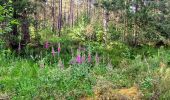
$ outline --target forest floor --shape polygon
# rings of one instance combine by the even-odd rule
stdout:
[[[142,94],[138,88],[137,86],[134,86],[130,88],[114,89],[113,89],[111,85],[110,87],[110,83],[105,83],[103,84],[99,85],[101,86],[95,86],[94,91],[93,89],[94,93],[94,96],[92,97],[84,97],[79,100],[141,100],[142,96]]]
[[[18,56],[12,53],[8,50],[4,51],[0,53],[0,99],[7,100],[9,99],[14,100],[33,100],[84,100],[146,100],[150,99],[159,100],[163,99],[165,100],[170,97],[170,84],[169,86],[170,78],[170,62],[170,50],[163,48],[143,48],[132,50],[124,49],[120,49],[115,47],[113,52],[112,50],[110,54],[112,61],[113,65],[112,66],[106,63],[100,62],[100,65],[93,65],[86,63],[81,64],[67,65],[67,63],[64,68],[60,68],[54,57],[51,54],[51,50],[47,51],[49,52],[48,56],[46,51],[43,56],[39,58],[35,55],[33,53],[29,53],[27,57]],[[64,56],[60,57],[64,59],[66,64],[67,59],[70,58],[70,54],[66,54],[67,50],[65,48],[65,52],[62,48]],[[31,49],[28,51],[31,52]],[[123,55],[123,57],[120,56]]]

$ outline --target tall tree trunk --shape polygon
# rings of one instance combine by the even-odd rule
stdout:
[[[108,33],[108,25],[109,17],[109,13],[105,8],[103,14],[104,14],[103,17],[104,17],[103,20],[103,27],[104,31],[103,38],[105,43],[107,43],[108,36],[107,31]]]
[[[128,33],[128,10],[129,0],[125,0],[125,16],[124,14],[125,18],[124,16],[124,22],[125,28],[123,41],[127,41],[126,40]]]
[[[55,26],[56,20],[56,4],[55,0],[52,0],[52,31],[55,32],[56,32],[56,24]]]
[[[74,25],[74,7],[73,9],[74,4],[73,0],[70,0],[70,26],[73,27]]]
[[[88,15],[91,20],[92,14],[92,0],[89,0],[88,4],[89,2],[88,7],[89,5],[88,9],[89,7],[88,11]]]
[[[87,0],[86,3],[87,4],[86,7],[87,7],[86,10],[86,16],[89,17],[89,0]]]
[[[22,41],[21,41],[23,46],[26,46],[30,41],[29,27],[29,23],[27,13],[25,10],[22,15],[22,22],[21,27],[21,31],[23,35]]]
[[[34,26],[36,34],[38,33],[38,17],[37,10],[34,14],[34,21],[35,19]]]
[[[14,50],[17,50],[18,46],[18,44],[17,39],[19,34],[18,33],[17,25],[15,24],[13,25],[12,26],[12,31],[9,38],[9,43],[10,47]],[[18,19],[18,17],[15,7],[13,13],[13,18],[16,19]],[[14,2],[17,0],[12,1]]]
[[[79,5],[77,2],[77,16],[76,19],[78,24],[79,13],[79,8],[80,10]]]
[[[61,34],[62,22],[62,0],[59,0],[59,13],[58,17],[59,15],[58,22],[58,28],[59,32],[58,35],[60,38]]]
[[[138,34],[137,30],[138,26],[137,28],[137,18],[138,18],[136,14],[138,11],[138,5],[139,7],[138,2],[136,2],[135,7],[135,11],[134,24],[134,28],[133,32],[134,30],[133,36],[134,34],[134,44],[136,47],[137,43],[137,34],[138,36],[137,32]]]
[[[67,24],[67,20],[66,7],[66,3],[65,1],[64,12],[64,22],[66,26]]]
[[[43,28],[47,27],[46,26],[46,3],[44,3],[43,10],[44,10],[43,13],[43,19],[44,17],[43,21],[44,19],[43,24]]]

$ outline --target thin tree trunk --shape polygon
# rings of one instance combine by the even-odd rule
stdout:
[[[43,24],[43,28],[47,27],[46,26],[46,4],[45,2],[43,9],[44,10],[43,15],[44,19]]]
[[[86,3],[87,7],[86,5],[87,8],[86,9],[86,16],[89,17],[88,14],[89,16],[89,0],[86,1],[87,5]]]
[[[13,25],[12,26],[12,31],[9,38],[9,43],[12,49],[16,50],[18,47],[17,38],[19,34],[18,33],[18,29],[16,24],[15,24]],[[15,7],[13,13],[13,18],[16,19],[18,19],[18,17]],[[16,0],[12,1],[15,2],[15,1]]]
[[[23,46],[26,46],[30,41],[29,27],[29,23],[27,18],[28,16],[27,17],[27,13],[25,10],[22,15],[22,20],[21,31],[23,35],[22,41],[21,41]]]
[[[105,9],[104,8],[104,12],[103,15],[104,13],[103,18],[104,16],[103,20],[103,24],[104,34],[103,38],[105,43],[107,43],[107,38],[108,40],[107,36],[108,38],[107,34],[108,36],[107,31],[108,33],[108,27],[109,15],[108,11]]]
[[[36,11],[34,14],[34,19],[35,21],[34,26],[36,34],[38,33],[38,16]]]
[[[74,25],[74,11],[73,13],[74,10],[73,5],[74,7],[74,3],[73,0],[70,0],[70,26],[73,27]]]
[[[91,12],[92,14],[92,0],[89,0],[88,4],[89,2],[88,7],[89,5],[88,9],[89,7],[88,11],[88,15],[91,20],[91,14],[92,16]]]
[[[125,13],[124,17],[125,15],[124,20],[125,29],[124,33],[124,37],[123,41],[125,41],[128,34],[128,9],[127,5],[129,5],[129,0],[126,0],[125,3]]]
[[[135,14],[134,23],[134,34],[133,32],[134,38],[134,43],[136,47],[137,43],[137,16]],[[135,13],[137,13],[138,9],[138,1],[135,5]]]
[[[60,38],[61,34],[62,22],[62,0],[59,0],[59,13],[58,24],[58,28],[59,32],[58,35]]]
[[[66,26],[67,24],[67,20],[66,7],[66,3],[65,1],[64,12],[64,22]]]
[[[56,4],[55,0],[52,0],[52,31],[55,32],[56,32],[56,24],[55,26],[56,20]]]

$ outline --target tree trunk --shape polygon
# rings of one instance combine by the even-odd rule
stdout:
[[[124,22],[125,28],[123,41],[126,41],[126,39],[128,35],[128,10],[129,0],[126,0],[125,3],[125,16],[124,14],[125,18],[124,16]]]
[[[134,44],[136,47],[137,43],[137,34],[138,36],[137,31],[137,17],[138,19],[137,15],[135,15],[134,20],[134,28],[133,32],[134,30],[133,36],[134,34]],[[139,12],[138,11],[138,1],[135,5],[135,13]]]
[[[103,22],[103,27],[104,31],[103,38],[105,43],[107,43],[107,41],[108,37],[107,39],[108,35],[107,37],[108,33],[107,35],[108,29],[108,25],[109,17],[109,13],[105,8],[104,10],[104,14],[103,17],[104,15]]]
[[[27,13],[25,10],[22,15],[22,22],[21,27],[21,31],[23,35],[22,41],[21,42],[22,44],[20,45],[26,46],[30,41],[29,27],[29,23],[27,17]]]
[[[19,34],[18,33],[17,25],[15,24],[13,25],[12,26],[12,31],[9,38],[9,43],[10,47],[14,50],[17,50],[18,46],[18,44],[17,39]],[[18,17],[17,13],[15,8],[14,7],[13,18],[15,19],[19,18]]]
[[[73,13],[74,10],[73,5],[74,7],[74,3],[73,0],[70,0],[70,26],[73,27],[74,25],[74,11]]]
[[[56,24],[56,12],[55,14],[56,10],[56,4],[55,0],[52,0],[52,31],[55,32],[56,32],[56,27],[55,22]]]
[[[47,27],[46,26],[46,4],[45,2],[43,9],[44,10],[43,15],[44,19],[43,24],[43,28]]]
[[[59,13],[58,17],[59,15],[58,22],[58,28],[59,32],[58,35],[60,38],[61,34],[62,22],[62,0],[59,0]]]

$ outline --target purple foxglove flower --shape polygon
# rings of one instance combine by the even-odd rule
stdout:
[[[76,58],[76,62],[79,64],[81,64],[81,57],[79,53]]]
[[[49,48],[49,44],[47,40],[45,43],[45,48],[48,49]]]
[[[61,50],[60,43],[58,43],[58,56],[60,54]]]
[[[53,47],[52,48],[52,55],[55,56],[55,51]]]
[[[77,53],[76,62],[79,64],[81,64],[81,56],[80,49],[77,49]]]

